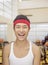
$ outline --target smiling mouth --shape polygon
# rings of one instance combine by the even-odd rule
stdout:
[[[20,36],[24,36],[26,34],[17,34]]]

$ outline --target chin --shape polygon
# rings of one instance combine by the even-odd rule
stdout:
[[[19,42],[20,41],[24,41],[27,37],[25,36],[23,37],[18,37]]]
[[[19,39],[19,41],[22,41],[26,39],[24,39]]]

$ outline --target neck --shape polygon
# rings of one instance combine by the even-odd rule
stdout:
[[[15,45],[20,46],[24,46],[29,42],[26,40],[21,41],[16,39],[15,44]]]

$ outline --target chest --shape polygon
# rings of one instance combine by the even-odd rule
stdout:
[[[33,65],[33,62],[34,56],[33,56],[31,48],[27,46],[26,48],[19,48],[17,47],[11,48],[12,52],[11,52],[9,57],[10,63],[10,65],[15,65],[13,64],[18,65]]]
[[[30,48],[28,47],[24,48],[26,47],[19,48],[21,47],[16,48],[18,47],[14,47],[13,49],[14,51],[14,55],[19,58],[21,58],[27,56],[29,52]]]

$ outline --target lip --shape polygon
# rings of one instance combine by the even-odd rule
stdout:
[[[20,36],[24,36],[26,34],[17,34]]]

